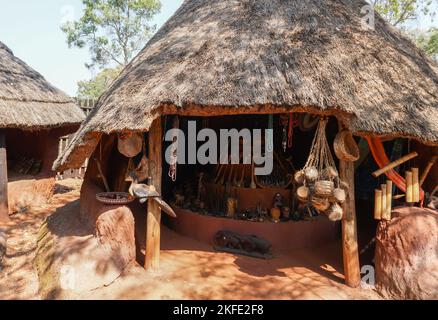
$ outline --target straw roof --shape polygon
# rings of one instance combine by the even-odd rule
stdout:
[[[95,148],[101,134],[129,130],[147,131],[153,119],[162,114],[213,115],[299,111],[336,115],[351,130],[359,135],[401,136],[414,138],[429,144],[438,144],[438,67],[423,52],[377,15],[374,30],[364,28],[361,10],[367,2],[358,0],[186,0],[176,13],[156,34],[139,54],[124,70],[108,91],[99,100],[97,107],[83,124],[70,146],[54,165],[59,168],[76,166]]]
[[[36,130],[46,128],[59,127],[74,124],[79,124],[84,120],[85,116],[81,109],[74,104],[72,99],[49,83],[38,73],[22,61],[13,55],[13,53],[7,46],[0,42],[0,128],[19,128],[25,130]]]

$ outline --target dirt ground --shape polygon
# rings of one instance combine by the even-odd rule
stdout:
[[[162,239],[161,266],[159,272],[147,272],[136,263],[132,266],[120,277],[110,285],[73,297],[79,299],[380,299],[379,295],[372,289],[352,289],[343,284],[341,261],[340,243],[333,243],[317,249],[296,250],[289,254],[277,255],[273,260],[263,260],[212,251],[210,246],[179,235],[163,226]],[[39,227],[46,217],[79,197],[80,180],[68,179],[58,186],[58,190],[48,204],[14,216],[11,223],[7,226],[8,246],[5,264],[0,277],[0,299],[40,299],[37,274],[33,264],[37,237]]]

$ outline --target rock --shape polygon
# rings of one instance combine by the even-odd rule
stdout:
[[[71,208],[61,208],[42,225],[38,239],[37,253],[35,261],[39,276],[41,296],[47,299],[65,299],[78,297],[98,288],[109,285],[121,275],[123,271],[135,261],[135,254],[134,219],[131,211],[128,207],[96,206],[96,219],[95,224],[91,226],[83,222],[79,217],[79,202],[74,202]]]
[[[381,221],[377,229],[375,261],[376,267],[376,290],[385,297],[396,299],[438,299],[438,211],[413,207],[396,208],[392,213],[393,219],[389,221]]]

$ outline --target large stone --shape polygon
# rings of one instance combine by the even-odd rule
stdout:
[[[392,214],[394,218],[390,221],[381,221],[378,226],[376,238],[376,254],[375,258],[376,270],[376,289],[384,296],[395,299],[438,299],[438,215],[437,211],[412,207],[396,208]]]
[[[40,292],[44,298],[53,299],[76,297],[83,295],[91,291],[108,285],[118,278],[135,260],[135,253],[134,220],[131,210],[125,206],[114,207],[110,206],[95,206],[97,211],[95,224],[91,226],[79,219],[79,203],[75,202],[60,209],[42,225],[38,239],[37,255],[35,259],[40,281]]]

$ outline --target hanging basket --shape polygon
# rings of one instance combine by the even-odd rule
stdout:
[[[325,198],[317,196],[313,196],[311,202],[314,208],[321,212],[323,212],[330,208],[330,203],[327,198]]]
[[[358,145],[355,141],[353,136],[350,131],[344,130],[339,132],[336,137],[334,143],[334,150],[337,157],[341,160],[353,162],[358,160],[360,157],[360,153]]]
[[[334,221],[334,222],[342,220],[343,214],[343,210],[341,206],[337,203],[335,203],[331,205],[327,212],[327,215],[330,221]]]
[[[334,183],[333,181],[325,180],[320,180],[315,182],[315,194],[322,197],[331,197],[333,194],[334,187]]]

